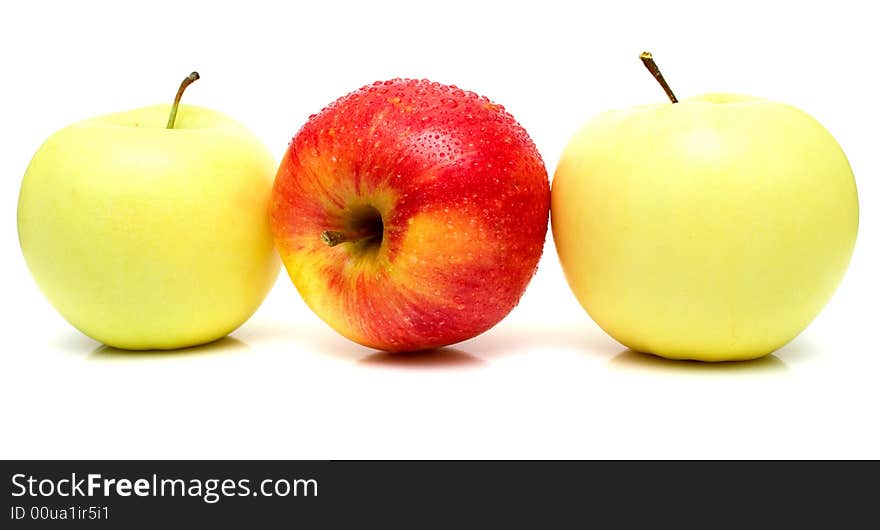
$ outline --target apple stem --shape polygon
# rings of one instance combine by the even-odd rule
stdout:
[[[651,53],[646,51],[639,56],[645,66],[656,80],[661,86],[672,103],[677,103],[678,100],[665,80],[659,68],[656,64]]]
[[[371,239],[380,236],[373,230],[368,228],[356,230],[342,231],[326,230],[322,232],[321,237],[322,241],[327,245],[331,247],[348,242],[355,242],[367,239]]]
[[[185,90],[188,86],[200,78],[198,72],[193,71],[181,82],[173,103],[166,128],[169,129],[173,129],[180,101]]]

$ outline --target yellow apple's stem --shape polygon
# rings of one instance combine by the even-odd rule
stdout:
[[[651,53],[646,51],[639,56],[643,63],[655,79],[661,86],[672,103],[677,103],[678,100],[665,80],[659,68],[656,64]]]
[[[371,239],[382,235],[368,227],[362,229],[343,231],[326,230],[322,232],[321,237],[322,241],[327,245],[331,247],[348,242],[355,242],[367,239]]]
[[[179,105],[183,93],[188,86],[200,78],[199,73],[194,71],[190,74],[181,82],[173,103],[166,128],[172,130],[174,126]]]

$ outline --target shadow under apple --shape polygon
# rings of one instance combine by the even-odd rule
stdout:
[[[125,350],[106,345],[102,345],[92,351],[88,356],[88,360],[107,361],[137,361],[151,359],[167,359],[177,357],[185,357],[197,355],[224,354],[246,351],[250,349],[246,343],[234,337],[227,336],[215,341],[201,345],[185,348],[165,350]]]
[[[358,362],[365,365],[411,369],[454,368],[471,368],[488,365],[486,361],[478,357],[454,348],[443,347],[434,349],[411,352],[394,353],[384,352],[377,352],[362,358]]]
[[[796,338],[775,352],[775,353],[784,357],[789,362],[794,364],[813,361],[822,354],[822,348],[808,338],[802,336]]]
[[[773,354],[747,361],[706,362],[702,361],[668,359],[651,354],[642,353],[627,348],[608,361],[608,366],[617,369],[700,374],[722,374],[771,373],[782,373],[790,371],[788,365]]]

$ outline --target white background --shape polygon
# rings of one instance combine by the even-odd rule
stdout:
[[[483,3],[470,0],[428,2],[239,2],[235,4],[167,2],[4,2],[0,10],[2,124],[0,140],[3,341],[0,356],[0,458],[699,458],[880,458],[880,356],[875,345],[878,287],[878,95],[876,19],[868,2],[770,3],[596,2]],[[284,273],[257,314],[229,338],[212,347],[176,353],[139,354],[111,351],[75,331],[45,302],[26,269],[16,240],[15,211],[20,179],[35,149],[56,129],[82,118],[170,100],[182,76],[196,68],[203,75],[184,100],[225,111],[255,130],[278,157],[307,117],[335,98],[374,80],[399,76],[424,77],[474,90],[504,104],[532,134],[551,173],[568,138],[586,119],[604,110],[665,100],[637,58],[642,49],[651,49],[679,97],[717,90],[748,93],[792,103],[817,117],[845,147],[858,181],[862,214],[859,239],[849,272],[824,313],[794,342],[761,362],[719,365],[671,362],[628,353],[593,324],[566,287],[550,237],[538,272],[517,309],[487,334],[430,356],[395,357],[362,348],[337,335],[307,309]]]

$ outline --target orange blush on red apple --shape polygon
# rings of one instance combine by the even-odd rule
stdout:
[[[308,306],[337,332],[362,345],[392,352],[430,349],[469,339],[494,326],[515,307],[536,269],[546,236],[550,202],[548,177],[543,161],[528,134],[503,107],[471,92],[425,80],[397,79],[368,85],[337,100],[310,119],[293,138],[277,172],[271,204],[271,225],[281,257],[293,282]]]

